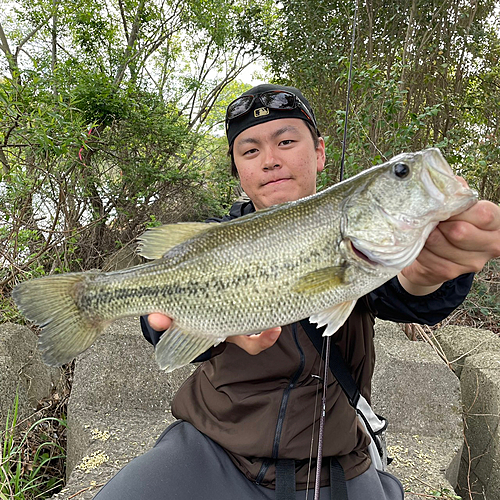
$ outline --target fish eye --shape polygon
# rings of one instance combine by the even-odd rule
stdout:
[[[405,179],[409,177],[411,173],[411,168],[405,163],[396,163],[393,167],[393,171],[394,175],[400,179]]]

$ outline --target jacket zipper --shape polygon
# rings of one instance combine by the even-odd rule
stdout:
[[[281,401],[275,432],[273,443],[272,458],[268,458],[264,460],[255,482],[258,484],[262,481],[269,467],[278,456],[280,440],[288,403],[291,391],[295,386],[299,378],[303,371],[305,364],[305,356],[302,348],[298,340],[297,323],[293,323],[292,326],[292,331],[295,343],[299,352],[300,358],[299,366],[297,370],[290,379],[288,386],[284,389]]]

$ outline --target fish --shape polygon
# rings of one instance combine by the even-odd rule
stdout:
[[[91,346],[108,325],[119,318],[160,312],[172,318],[172,325],[162,336],[155,349],[155,356],[160,368],[169,371],[189,363],[202,353],[231,336],[256,334],[268,329],[308,318],[319,327],[327,325],[323,335],[333,335],[347,319],[358,299],[388,281],[416,259],[429,235],[438,223],[471,207],[477,200],[477,193],[460,183],[437,147],[414,153],[404,153],[308,197],[266,208],[236,219],[221,223],[182,223],[165,225],[147,230],[139,239],[138,253],[151,261],[123,270],[109,272],[91,271],[48,276],[19,283],[13,291],[13,299],[24,316],[40,328],[39,345],[45,363],[52,366],[63,365]]]

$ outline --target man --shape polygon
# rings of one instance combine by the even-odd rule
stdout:
[[[253,336],[231,337],[195,360],[204,361],[180,389],[172,405],[173,414],[180,420],[164,432],[153,449],[124,468],[96,497],[100,500],[137,498],[160,499],[305,499],[307,488],[313,487],[315,462],[309,462],[312,435],[317,433],[319,413],[314,413],[317,391],[316,375],[321,374],[321,357],[301,322],[269,330]],[[374,362],[373,325],[375,316],[396,321],[437,323],[462,302],[469,290],[473,276],[489,259],[500,255],[500,208],[483,200],[467,211],[440,224],[431,235],[417,260],[397,277],[359,300],[350,317],[333,338],[363,396],[369,401]],[[286,201],[296,200],[316,192],[316,177],[325,165],[325,144],[320,136],[310,104],[297,89],[272,85],[261,85],[245,93],[228,106],[226,129],[233,166],[250,201],[236,203],[224,221]],[[349,500],[368,500],[399,499],[403,497],[402,487],[393,476],[378,473],[371,463],[367,450],[370,439],[359,423],[355,413],[334,377],[330,376],[323,448],[325,459],[321,474],[321,498],[326,499],[339,487],[329,468],[330,463],[339,464],[345,478],[344,488]],[[160,313],[141,319],[145,335],[154,345],[171,321]],[[281,463],[293,463],[292,485],[282,474]]]

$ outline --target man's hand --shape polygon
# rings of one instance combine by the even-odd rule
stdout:
[[[250,336],[244,335],[228,337],[225,341],[235,344],[248,353],[252,355],[256,355],[275,344],[281,332],[281,326],[264,331],[259,334]],[[148,316],[149,325],[155,330],[160,331],[168,330],[172,322],[172,319],[160,313],[153,313]]]
[[[278,327],[270,329],[264,331],[259,334],[249,336],[245,335],[234,336],[226,338],[226,342],[234,343],[249,354],[256,355],[274,345],[278,339],[281,333],[281,327]]]
[[[417,295],[422,295],[433,292],[444,282],[466,273],[480,271],[489,259],[500,257],[500,207],[489,201],[479,201],[474,206],[462,213],[440,223],[430,235],[423,249],[415,261],[409,266],[403,269],[398,277],[403,287],[410,293]]]
[[[160,313],[150,313],[147,319],[150,326],[155,330],[160,332],[168,329],[172,323],[172,319]]]

